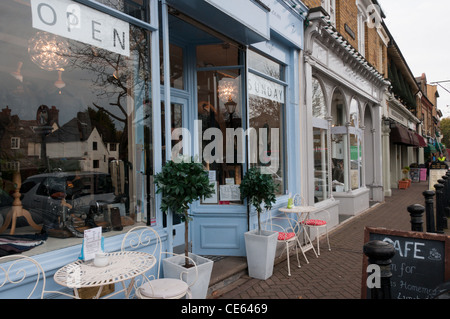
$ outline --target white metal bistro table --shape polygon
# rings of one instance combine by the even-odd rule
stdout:
[[[279,208],[279,211],[283,212],[286,216],[287,218],[288,216],[287,215],[292,213],[297,214],[298,218],[298,223],[304,227],[303,222],[309,218],[309,214],[315,211],[320,209],[314,206],[295,206],[292,208],[286,208],[288,207]],[[304,253],[312,249],[317,258],[318,256],[310,238],[309,234],[307,233],[305,229],[304,228],[305,244],[299,246],[303,253]]]
[[[122,283],[123,289],[109,295],[104,298],[109,298],[121,292],[125,292],[125,297],[128,299],[136,277],[143,274],[152,268],[156,263],[156,258],[152,255],[144,252],[128,251],[107,253],[109,264],[103,267],[98,267],[94,265],[93,260],[89,261],[78,260],[62,267],[55,273],[54,278],[55,282],[63,286],[74,289],[74,294],[78,297],[78,288],[97,287],[99,288],[97,295],[93,298],[98,299],[104,286],[109,284]],[[130,280],[127,288],[125,281]]]

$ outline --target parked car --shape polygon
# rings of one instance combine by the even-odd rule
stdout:
[[[115,199],[114,189],[110,175],[105,173],[93,172],[57,172],[55,173],[48,173],[31,176],[23,182],[20,189],[22,205],[26,209],[31,212],[33,218],[36,223],[43,223],[46,228],[58,227],[66,218],[68,214],[74,214],[80,217],[89,213],[92,206],[102,205],[106,203],[113,203]]]

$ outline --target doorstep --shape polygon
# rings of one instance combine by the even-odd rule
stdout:
[[[235,284],[241,284],[241,277],[242,277],[248,274],[246,257],[238,257],[228,256],[217,258],[212,258],[209,256],[205,256],[205,257],[213,260],[218,259],[214,261],[207,297],[209,299],[213,299],[219,297],[227,291],[234,288]]]

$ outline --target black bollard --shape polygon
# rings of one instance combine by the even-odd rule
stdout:
[[[424,198],[425,196],[426,217],[426,231],[432,233],[436,232],[435,227],[434,206],[434,201],[435,191],[428,190],[423,192]]]
[[[425,210],[423,206],[416,204],[407,207],[407,209],[411,217],[411,230],[414,231],[419,232],[423,232],[423,219],[422,217]]]
[[[443,195],[443,190],[444,186],[439,183],[434,185],[434,186],[436,190],[436,233],[440,234],[444,234],[443,227],[443,214],[444,212],[442,203]]]
[[[395,249],[393,245],[387,242],[375,240],[369,242],[364,245],[363,250],[364,254],[368,257],[368,264],[377,264],[380,268],[380,287],[370,288],[371,299],[391,299],[391,276],[392,278],[391,265],[392,261],[391,259],[395,254]]]

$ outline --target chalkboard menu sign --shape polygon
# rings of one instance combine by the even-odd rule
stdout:
[[[410,171],[410,175],[412,182],[420,182],[420,168],[411,168]]]
[[[394,246],[396,253],[392,259],[391,270],[392,274],[391,281],[391,297],[394,299],[431,299],[436,292],[435,288],[446,281],[450,280],[450,236],[428,233],[399,231],[382,228],[365,228],[365,243],[375,240],[379,240],[391,243]],[[368,265],[367,257],[364,254],[362,289],[362,298],[370,298],[370,291],[366,286],[367,274],[366,270]]]

